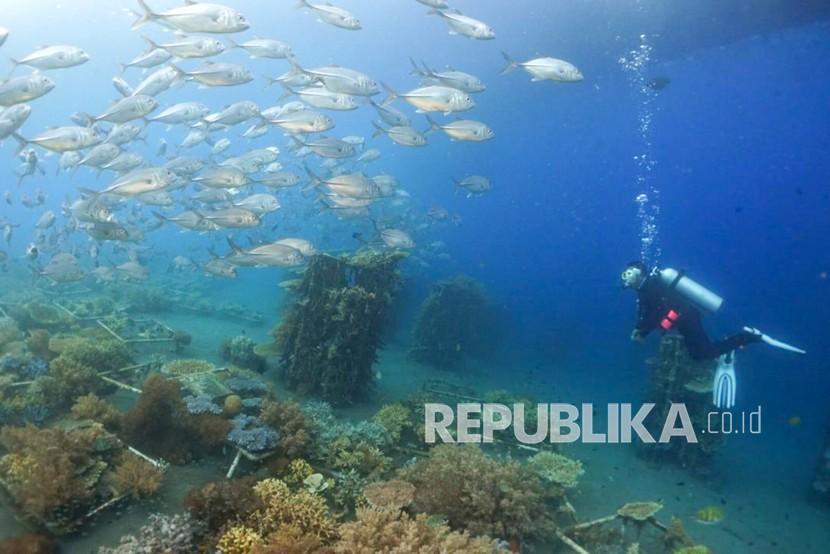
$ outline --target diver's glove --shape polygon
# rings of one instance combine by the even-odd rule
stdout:
[[[714,380],[713,389],[713,403],[716,408],[721,409],[730,409],[735,405],[736,393],[735,354],[731,352],[720,356],[717,360],[717,367]]]

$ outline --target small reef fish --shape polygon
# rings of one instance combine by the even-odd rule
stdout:
[[[725,513],[723,509],[713,505],[704,507],[698,510],[694,515],[695,520],[699,523],[706,525],[712,525],[720,523],[725,517]]]

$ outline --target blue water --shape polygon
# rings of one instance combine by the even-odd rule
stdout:
[[[533,367],[539,401],[596,402],[638,400],[649,376],[644,363],[658,345],[654,336],[642,346],[628,340],[635,313],[634,297],[619,286],[619,271],[639,255],[642,238],[635,197],[647,191],[658,207],[655,262],[682,269],[726,298],[723,310],[704,322],[714,337],[750,324],[809,351],[803,358],[758,345],[738,354],[741,407],[764,406],[764,436],[730,442],[723,464],[748,464],[747,471],[724,470],[736,491],[774,482],[767,490],[790,490],[796,505],[806,495],[830,415],[830,348],[830,154],[830,22],[809,20],[795,5],[768,2],[737,14],[712,2],[672,9],[659,2],[461,1],[452,4],[496,28],[495,41],[474,41],[447,34],[445,24],[415,1],[344,0],[338,4],[359,15],[364,29],[351,33],[321,23],[289,1],[227,0],[251,21],[251,30],[232,38],[271,37],[287,42],[305,68],[333,64],[357,69],[402,91],[418,86],[410,71],[409,56],[436,68],[453,67],[481,77],[488,90],[475,96],[476,108],[462,115],[488,123],[497,137],[485,143],[450,142],[442,133],[431,134],[426,149],[406,149],[382,137],[370,140],[372,108],[330,113],[338,124],[329,136],[362,135],[384,154],[369,172],[394,174],[413,199],[405,209],[381,208],[378,214],[399,219],[417,242],[416,254],[433,240],[446,242],[448,260],[430,260],[429,268],[406,262],[403,270],[418,302],[433,281],[462,272],[480,280],[506,316],[498,357],[481,366],[495,383],[509,383]],[[140,35],[169,40],[172,35],[154,23],[130,33],[131,0],[32,1],[3,5],[0,24],[12,32],[0,55],[18,57],[43,44],[64,43],[84,47],[93,59],[83,66],[50,72],[58,87],[32,104],[33,113],[20,132],[28,138],[49,126],[69,125],[72,112],[100,113],[117,97],[109,79],[145,47]],[[15,186],[15,142],[7,139],[0,149],[1,189],[13,192],[15,205],[0,205],[0,219],[20,223],[11,245],[0,245],[16,268],[25,268],[24,249],[33,238],[32,226],[46,207],[55,211],[81,187],[100,189],[110,182],[86,169],[56,176],[57,156],[37,150],[46,172]],[[352,232],[372,233],[367,219],[337,221],[297,190],[277,192],[284,207],[250,235],[262,240],[301,235],[325,252],[357,248]],[[245,86],[201,90],[191,83],[159,96],[161,107],[185,100],[202,101],[215,111],[236,100],[251,99],[263,108],[283,102],[279,87],[265,88],[263,76],[274,77],[290,69],[285,60],[250,60],[242,50],[231,50],[216,59],[247,65],[257,78]],[[204,263],[209,245],[226,254],[225,234],[187,235],[170,226],[148,233],[143,257],[155,280],[178,253]],[[269,311],[283,299],[275,284],[294,275],[277,269],[242,269],[237,281],[204,280],[208,293]],[[501,50],[522,61],[538,54],[562,58],[576,64],[586,78],[577,84],[535,83],[520,69],[504,76]],[[670,78],[667,88],[642,94],[618,60],[644,43],[652,49],[641,76]],[[186,133],[155,124],[130,149],[151,159],[162,136],[171,152]],[[282,133],[276,129],[251,143],[237,137],[225,155],[239,155],[251,147],[280,146],[284,165],[291,159]],[[482,197],[468,198],[454,189],[452,179],[475,173],[490,177],[495,189]],[[437,205],[462,218],[461,225],[430,222],[425,213]],[[21,192],[31,196],[38,187],[50,196],[45,206],[27,210],[18,203]],[[656,163],[644,185],[635,158],[646,151]],[[63,247],[79,249],[81,261],[90,241],[77,231]],[[638,130],[645,100],[652,123],[647,143]],[[396,102],[422,131],[427,121],[400,100]],[[552,383],[572,387],[573,398],[556,398]],[[391,346],[405,350],[409,334],[402,330]],[[116,264],[127,260],[103,247],[103,258]],[[124,77],[133,85],[141,79],[140,70],[129,68]],[[826,529],[810,529],[805,534],[827,540]],[[782,552],[822,552],[816,545]],[[185,155],[208,155],[204,144]],[[787,425],[790,416],[801,417],[801,426]],[[247,126],[242,124],[227,135],[236,138]],[[232,232],[240,241],[250,233]]]

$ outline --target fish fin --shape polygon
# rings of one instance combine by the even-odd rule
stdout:
[[[157,14],[151,10],[144,0],[137,0],[141,9],[142,9],[143,13],[139,15],[138,19],[131,25],[131,30],[135,30],[139,28],[148,22],[155,20],[159,18],[158,14]]]
[[[391,87],[385,82],[381,82],[382,87],[386,90],[388,95],[386,99],[385,99],[379,104],[382,106],[388,106],[392,102],[399,97],[399,94]]]
[[[430,126],[431,127],[422,133],[425,135],[442,129],[441,128],[439,124],[436,122],[427,114],[425,116]]]
[[[18,142],[18,147],[14,153],[19,154],[30,142],[18,133],[16,131],[12,136]]]
[[[375,121],[371,121],[371,123],[375,129],[375,130],[370,137],[375,138],[378,136],[387,132],[388,131],[376,122]]]
[[[142,35],[142,39],[147,43],[148,47],[148,52],[156,49],[160,49],[161,47],[153,40],[146,36]]]
[[[413,68],[410,72],[410,74],[424,76],[424,72],[423,71],[418,65],[414,59],[410,56],[409,59],[411,64]]]
[[[507,64],[501,72],[501,74],[505,74],[509,73],[519,66],[518,62],[514,61],[504,50],[501,53],[505,60]]]
[[[313,6],[306,0],[298,0],[298,2],[296,6],[297,9],[308,8],[313,8]]]

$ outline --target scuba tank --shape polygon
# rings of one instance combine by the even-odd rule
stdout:
[[[662,282],[669,288],[674,290],[681,296],[702,310],[708,313],[713,313],[717,312],[723,303],[723,299],[716,294],[695,281],[686,276],[684,271],[679,271],[671,268],[657,269],[657,274]]]

